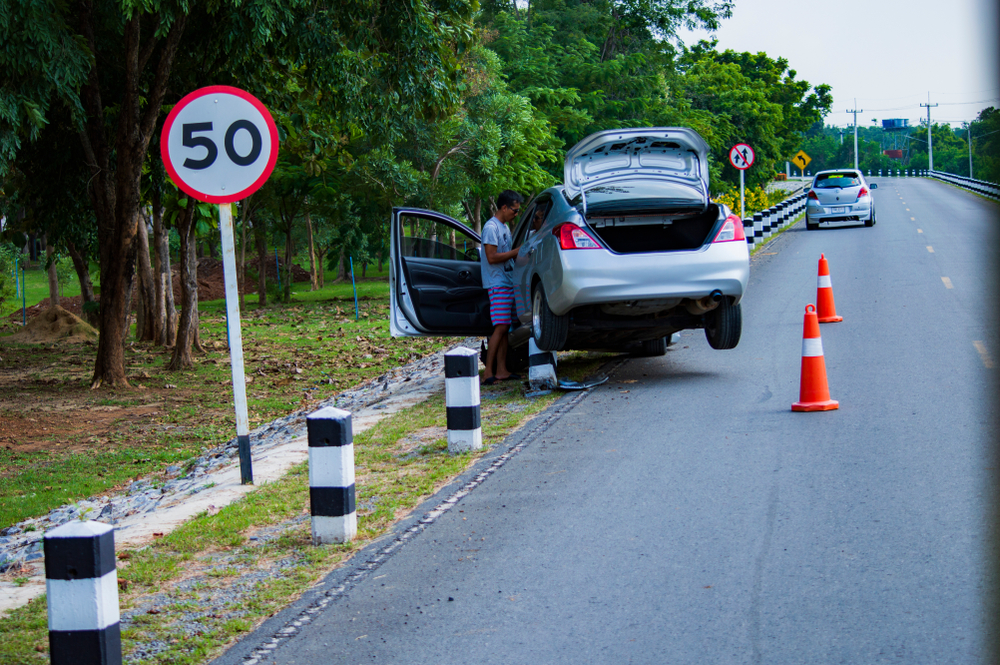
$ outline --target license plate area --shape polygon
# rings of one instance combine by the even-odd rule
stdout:
[[[846,207],[835,207],[831,208],[831,213],[835,214],[840,213],[845,213],[846,211]]]

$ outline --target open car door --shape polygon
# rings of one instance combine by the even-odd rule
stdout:
[[[480,257],[480,237],[460,222],[436,212],[413,208],[393,208],[390,239],[390,331],[393,336],[452,336],[489,335],[492,331],[488,295],[482,284]]]

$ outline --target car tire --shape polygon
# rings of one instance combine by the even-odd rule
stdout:
[[[874,207],[872,207],[871,215],[869,219],[865,221],[865,227],[873,227],[876,223],[876,216]]]
[[[532,328],[536,344],[541,351],[558,351],[563,349],[568,335],[568,316],[554,314],[549,307],[542,283],[538,282],[534,288],[532,296]]]
[[[642,357],[654,357],[663,356],[666,354],[668,344],[667,337],[662,337],[652,340],[645,340],[641,342],[641,348],[638,355]]]
[[[814,223],[810,222],[808,217],[806,217],[805,220],[805,225],[807,230],[817,230],[818,228],[818,223]]]
[[[728,298],[723,298],[717,307],[704,315],[705,335],[711,347],[720,350],[734,349],[738,344],[741,336],[742,325],[741,304],[735,304]]]

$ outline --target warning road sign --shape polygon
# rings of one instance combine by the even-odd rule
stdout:
[[[792,162],[801,169],[805,169],[806,166],[811,162],[811,158],[803,151],[800,150],[792,159]]]

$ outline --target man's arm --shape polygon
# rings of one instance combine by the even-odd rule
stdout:
[[[483,246],[486,258],[489,264],[502,264],[509,260],[517,257],[518,253],[518,247],[507,252],[497,252],[497,245],[485,244]]]

